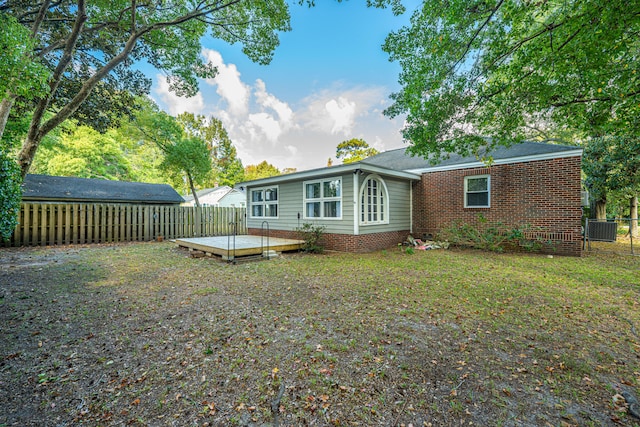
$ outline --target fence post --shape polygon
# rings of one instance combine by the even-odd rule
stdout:
[[[25,204],[25,208],[23,214],[23,219],[24,221],[22,229],[22,236],[21,245],[30,245],[30,226],[32,218],[31,209],[32,209],[31,204]]]
[[[72,232],[77,237],[78,243],[83,244],[87,242],[87,218],[88,206],[85,202],[77,205],[75,208],[71,205],[66,205],[66,209],[68,213],[67,218],[71,218],[73,214],[73,218],[77,218],[77,222],[71,223],[71,220],[65,225],[67,232],[66,240],[69,240]],[[78,213],[72,213],[74,208]]]

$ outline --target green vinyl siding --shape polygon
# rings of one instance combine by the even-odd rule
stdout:
[[[317,178],[278,183],[278,218],[252,218],[248,214],[247,219],[248,228],[261,228],[262,222],[267,219],[270,230],[281,230],[294,231],[305,223],[325,226],[325,233],[348,234],[354,234],[354,209],[358,208],[359,204],[354,202],[354,174],[350,172],[342,175],[318,175]],[[410,197],[411,187],[410,181],[382,176],[388,191],[388,224],[359,225],[359,234],[367,234],[410,229],[411,201]],[[304,219],[304,201],[305,181],[321,180],[341,178],[341,203],[342,215],[341,219],[328,218]],[[358,186],[361,187],[367,175],[359,175],[358,180]],[[252,187],[247,187],[247,194],[251,194]],[[360,192],[359,187],[356,192],[358,199]],[[247,205],[250,214],[251,205]]]
[[[409,181],[393,179],[382,176],[387,188],[389,197],[387,201],[388,205],[388,224],[359,225],[359,235],[392,231],[407,230],[411,229],[411,184]],[[358,183],[361,187],[366,176]]]
[[[353,234],[353,178],[351,173],[341,175],[330,175],[319,177],[319,179],[329,179],[339,178],[342,180],[341,185],[341,198],[342,219],[325,219],[321,218],[315,219],[304,219],[304,182],[309,180],[294,181],[278,184],[279,190],[279,213],[278,218],[264,218],[268,221],[270,230],[285,230],[290,231],[295,230],[306,222],[316,225],[322,225],[326,227],[325,233]],[[248,228],[260,228],[264,219],[247,217],[247,222]],[[248,195],[252,187],[248,187]]]

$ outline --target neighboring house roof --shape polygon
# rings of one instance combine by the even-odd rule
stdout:
[[[488,152],[484,149],[480,150],[477,156],[468,156],[464,157],[457,154],[452,154],[447,158],[435,164],[431,164],[430,160],[417,156],[413,157],[407,153],[405,148],[387,151],[365,159],[364,163],[384,166],[389,168],[416,173],[420,173],[441,170],[451,170],[482,166],[487,164],[481,160],[491,156],[491,164],[515,163],[529,161],[578,156],[582,155],[582,149],[579,147],[527,141],[507,147],[499,146]]]
[[[214,204],[219,202],[226,196],[233,192],[242,193],[238,190],[227,186],[221,186],[219,187],[205,189],[195,192],[199,200],[207,195],[207,202],[210,204]],[[186,203],[190,203],[194,201],[194,198],[192,194],[183,196]]]
[[[183,202],[183,198],[168,184],[155,184],[68,177],[28,174],[23,183],[23,193],[22,200],[27,201],[68,201],[149,204],[178,204]]]
[[[354,163],[339,165],[298,172],[250,181],[244,182],[237,185],[241,188],[249,186],[253,187],[266,185],[270,185],[292,181],[320,178],[324,176],[328,176],[340,174],[347,172],[355,172],[359,171],[367,173],[376,173],[382,175],[419,181],[421,176],[415,174],[376,165],[369,164],[364,162],[354,162]]]

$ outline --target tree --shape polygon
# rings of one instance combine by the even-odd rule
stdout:
[[[634,136],[609,136],[591,139],[585,147],[583,161],[583,170],[587,176],[586,183],[591,195],[596,199],[596,220],[606,220],[606,211],[603,206],[606,199],[606,193],[619,193],[628,201],[630,209],[631,226],[630,231],[634,236],[638,236],[637,225],[637,197],[640,192],[640,137]]]
[[[280,170],[274,166],[270,164],[266,160],[256,165],[249,165],[245,167],[244,174],[245,180],[249,181],[254,180],[271,177],[272,176],[277,176],[281,174]]]
[[[241,161],[237,156],[237,152],[222,122],[218,119],[212,116],[207,120],[204,116],[191,113],[182,113],[177,118],[178,122],[182,125],[186,133],[190,135],[199,137],[205,140],[208,146],[211,158],[213,175],[210,180],[213,185],[227,185],[232,186],[236,183],[244,180],[244,169]]]
[[[369,146],[363,139],[354,138],[352,139],[344,141],[337,145],[336,154],[336,159],[343,159],[343,163],[346,164],[353,163],[375,155],[379,153],[376,149]]]
[[[29,99],[45,91],[48,74],[47,69],[31,56],[35,43],[28,29],[18,23],[16,19],[3,13],[0,7],[0,53],[0,205],[0,239],[4,241],[9,239],[17,224],[21,198],[21,187],[22,179],[20,171],[11,154],[12,144],[2,138],[9,118],[9,114],[18,96]]]
[[[200,206],[196,191],[195,185],[204,181],[211,170],[207,147],[205,141],[199,138],[186,136],[186,137],[177,139],[171,143],[161,146],[165,154],[165,159],[162,164],[172,173],[179,176],[185,176],[197,206]]]
[[[71,176],[112,180],[131,180],[130,166],[129,161],[125,158],[124,151],[116,137],[117,133],[114,129],[102,134],[87,126],[70,126],[68,130],[62,134],[54,146],[42,146],[40,152],[33,165],[33,172],[59,176]]]
[[[140,137],[155,144],[160,148],[164,155],[161,167],[165,168],[174,178],[180,179],[184,177],[193,195],[196,205],[200,206],[196,191],[196,185],[205,181],[211,172],[211,165],[208,146],[205,140],[197,136],[187,134],[179,122],[173,117],[155,107],[150,102],[137,116],[136,123]]]
[[[407,113],[403,135],[410,143],[409,152],[437,158],[449,153],[472,154],[481,146],[507,145],[524,138],[551,138],[557,130],[575,132],[582,138],[637,133],[640,125],[639,88],[640,63],[639,58],[640,3],[623,0],[572,0],[560,2],[546,1],[536,2],[508,0],[436,0],[424,2],[411,18],[411,25],[389,35],[382,48],[403,67],[400,76],[401,90],[392,95],[393,103],[384,113],[392,117]]]
[[[86,0],[36,1],[7,0],[0,5],[0,12],[15,17],[20,24],[29,29],[36,43],[30,56],[47,64],[52,73],[48,81],[48,92],[36,100],[28,133],[17,158],[23,175],[27,173],[43,137],[63,122],[80,112],[81,106],[98,90],[103,95],[90,98],[98,102],[122,95],[117,105],[125,108],[129,95],[148,92],[149,80],[129,67],[136,61],[146,61],[156,68],[167,71],[170,88],[180,95],[194,95],[197,89],[197,78],[210,78],[216,74],[215,68],[202,62],[200,40],[207,34],[230,43],[242,43],[244,53],[254,61],[266,65],[271,59],[275,48],[279,43],[278,32],[290,30],[287,1],[255,2],[230,1],[168,2],[164,0],[101,2],[87,4]],[[10,91],[4,95],[0,117],[11,105],[5,105],[5,100],[20,95]],[[81,118],[87,119],[90,114],[79,114]],[[52,111],[51,118],[45,115]]]
[[[30,33],[29,29],[18,23],[16,19],[2,12],[0,8],[0,48],[0,73],[1,77],[0,82],[0,139],[1,139],[13,104],[18,97],[29,99],[46,92],[46,83],[49,76],[48,70],[37,60],[32,57],[32,53],[35,46],[35,41]]]

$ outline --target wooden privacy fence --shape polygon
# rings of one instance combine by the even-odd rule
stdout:
[[[226,235],[234,232],[234,223],[237,234],[246,234],[245,208],[219,207],[186,207],[180,206],[83,203],[62,204],[48,203],[22,203],[19,215],[19,222],[9,242],[4,245],[23,246],[103,243],[133,241],[148,241],[156,239],[160,236],[165,239]]]

